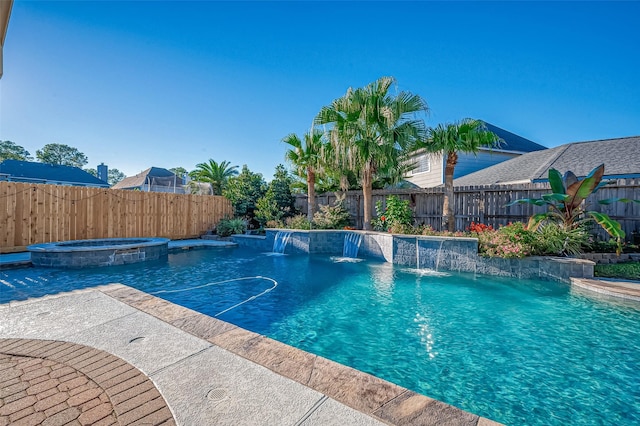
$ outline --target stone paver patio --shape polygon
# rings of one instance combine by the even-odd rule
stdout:
[[[108,425],[154,424],[159,425],[175,425],[173,415],[155,386],[146,376],[133,366],[112,354],[82,345],[58,341],[23,339],[0,339],[0,425]]]

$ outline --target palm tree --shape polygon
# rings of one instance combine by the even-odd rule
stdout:
[[[316,172],[320,170],[322,166],[321,152],[323,144],[321,131],[312,130],[304,135],[304,143],[296,134],[290,134],[281,140],[294,148],[286,151],[285,157],[288,162],[295,166],[297,175],[306,178],[307,187],[308,209],[308,220],[312,222],[314,213],[316,209],[315,189],[316,179]]]
[[[333,101],[331,105],[322,108],[315,121],[318,125],[329,125],[329,140],[334,152],[335,165],[342,170],[346,169],[355,173],[362,187],[364,202],[364,229],[371,229],[372,203],[372,184],[378,173],[383,172],[388,176],[389,172],[400,173],[404,153],[412,151],[425,136],[425,128],[423,120],[417,118],[416,113],[426,112],[428,108],[424,100],[417,95],[402,91],[395,96],[388,92],[396,80],[392,77],[383,77],[363,88],[355,89],[349,88],[344,96]]]
[[[237,166],[230,166],[230,162],[223,161],[219,164],[211,158],[208,163],[200,163],[196,165],[196,169],[190,172],[189,175],[194,181],[210,183],[212,187],[213,195],[222,195],[222,192],[226,186],[229,178],[238,175]]]
[[[427,151],[441,155],[446,155],[444,196],[443,205],[443,223],[450,232],[455,232],[455,222],[453,177],[458,158],[458,152],[477,154],[479,148],[484,146],[489,147],[496,146],[500,141],[500,137],[488,130],[482,121],[473,119],[464,119],[459,122],[448,124],[440,124],[436,127],[428,129],[428,135],[424,147]]]

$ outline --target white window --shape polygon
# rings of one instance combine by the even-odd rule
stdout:
[[[429,172],[430,170],[430,157],[427,153],[414,157],[414,164],[416,167],[409,173],[412,175]]]

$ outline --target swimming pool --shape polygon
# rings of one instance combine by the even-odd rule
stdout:
[[[195,290],[156,294],[161,297],[281,341],[369,373],[482,416],[508,424],[638,424],[640,420],[640,308],[596,300],[573,294],[567,284],[456,274],[421,273],[382,262],[339,263],[327,256],[269,256],[245,248],[196,250],[170,254],[168,261],[74,271],[32,268],[0,271],[0,303],[118,281],[149,293],[213,284]],[[221,312],[261,293],[265,294],[226,312]],[[272,291],[273,282],[258,277],[268,277],[279,283]],[[218,283],[225,280],[247,277],[251,279]]]

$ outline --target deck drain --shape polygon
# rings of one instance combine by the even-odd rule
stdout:
[[[37,314],[35,315],[39,317],[50,315],[52,313],[49,311],[43,311],[45,312],[41,312]]]
[[[134,338],[129,341],[129,344],[139,342],[145,339],[145,337],[143,336],[139,336]]]
[[[218,403],[228,399],[228,392],[226,389],[222,388],[215,388],[217,389],[213,389],[209,390],[206,396],[209,400],[215,403]]]

